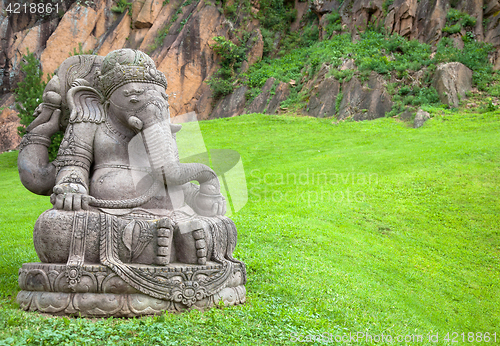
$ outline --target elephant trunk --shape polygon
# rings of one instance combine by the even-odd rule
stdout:
[[[219,181],[214,171],[209,167],[203,164],[197,163],[180,163],[178,158],[177,149],[175,138],[168,120],[163,117],[160,121],[153,122],[144,125],[141,132],[150,163],[153,170],[163,181],[166,185],[182,185],[191,181],[198,181],[200,184],[200,192],[209,195],[215,195],[220,193],[220,188]],[[158,106],[152,104],[145,109],[154,112],[158,112],[158,109],[151,109]]]

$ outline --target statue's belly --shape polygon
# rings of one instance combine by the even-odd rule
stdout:
[[[151,187],[153,180],[150,174],[146,172],[129,170],[130,169],[118,168],[100,168],[94,171],[90,184],[90,195],[99,198],[110,200],[118,200],[134,198],[141,196]]]

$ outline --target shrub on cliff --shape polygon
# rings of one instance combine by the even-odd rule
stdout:
[[[19,113],[18,115],[21,125],[18,129],[18,134],[22,137],[26,133],[26,129],[31,122],[35,119],[34,114],[35,110],[42,101],[43,92],[46,86],[46,83],[43,78],[43,73],[40,66],[40,62],[33,53],[27,50],[27,54],[22,57],[21,70],[24,75],[23,81],[19,83],[14,92],[15,94],[16,108]],[[51,144],[49,148],[49,156],[50,160],[54,160],[56,158],[58,149],[63,136],[63,131],[59,131],[51,137]]]
[[[19,112],[19,116],[21,125],[18,129],[18,134],[23,137],[26,132],[26,128],[35,118],[33,115],[35,110],[42,101],[42,97],[46,84],[43,78],[43,74],[41,69],[39,60],[35,56],[35,55],[27,50],[27,54],[23,56],[21,64],[21,70],[24,75],[24,78],[22,82],[18,83],[18,87],[15,91],[16,110]]]

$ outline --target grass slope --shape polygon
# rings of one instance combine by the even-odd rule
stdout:
[[[49,206],[47,198],[32,195],[21,186],[16,173],[16,152],[0,155],[0,210],[1,272],[0,345],[233,345],[260,345],[289,344],[294,333],[314,335],[328,333],[335,335],[363,332],[372,335],[422,335],[424,342],[407,344],[431,345],[427,335],[439,333],[439,344],[449,344],[443,340],[447,332],[497,332],[496,341],[500,342],[500,265],[500,112],[478,114],[437,111],[422,129],[413,129],[388,118],[373,121],[336,123],[329,119],[299,118],[280,116],[249,115],[200,123],[208,148],[236,149],[242,156],[249,190],[249,203],[233,217],[239,230],[239,242],[235,256],[248,264],[248,301],[244,306],[137,319],[109,319],[91,320],[47,317],[18,311],[14,302],[18,269],[22,263],[36,260],[31,238],[32,226],[39,214]],[[365,338],[338,343],[345,345],[375,344]]]

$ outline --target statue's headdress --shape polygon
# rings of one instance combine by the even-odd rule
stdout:
[[[119,49],[108,54],[104,59],[98,78],[98,85],[105,97],[108,98],[116,89],[125,84],[132,82],[143,82],[157,84],[167,89],[167,82],[166,78],[162,72],[157,70],[154,61],[147,55],[141,51],[130,49]]]

